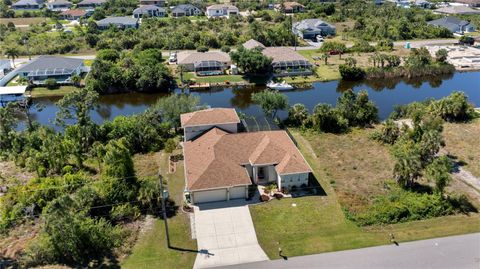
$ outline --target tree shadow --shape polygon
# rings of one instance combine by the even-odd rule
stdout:
[[[425,184],[421,184],[417,182],[416,181],[410,189],[413,193],[414,192],[422,194],[432,194],[433,192],[433,187]]]
[[[465,195],[462,195],[458,196],[451,196],[447,197],[448,202],[449,202],[452,207],[460,212],[460,213],[468,215],[471,213],[478,213],[478,209],[473,205]]]

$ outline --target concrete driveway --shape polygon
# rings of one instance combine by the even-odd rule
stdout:
[[[198,248],[200,252],[197,256],[195,261],[194,268],[207,268],[268,260],[267,256],[258,243],[248,206],[244,200],[234,200],[229,202],[209,203],[196,207],[194,212],[195,230]]]

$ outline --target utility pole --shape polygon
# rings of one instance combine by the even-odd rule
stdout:
[[[168,198],[165,196],[168,196],[168,191],[165,191],[163,187],[163,178],[159,169],[158,178],[159,176],[160,185],[161,199],[162,215],[164,220],[166,237],[167,241],[167,247],[169,248],[171,247],[170,242],[168,226],[167,218],[166,209],[165,199]]]

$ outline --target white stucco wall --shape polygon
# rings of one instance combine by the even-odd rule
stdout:
[[[281,183],[281,187],[284,188],[290,188],[294,186],[299,187],[303,184],[309,185],[308,184],[308,173],[300,173],[298,174],[281,175],[280,177]]]
[[[192,139],[196,137],[206,131],[214,127],[215,126],[220,128],[228,132],[233,133],[237,133],[237,123],[231,123],[227,124],[223,124],[207,125],[188,127],[184,127],[184,140],[187,141]]]

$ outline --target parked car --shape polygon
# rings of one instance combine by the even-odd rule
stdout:
[[[323,42],[324,41],[324,37],[320,35],[317,35],[315,39],[316,42]]]
[[[173,64],[177,62],[177,54],[175,53],[171,53],[169,57],[169,60],[168,60],[170,64]]]

